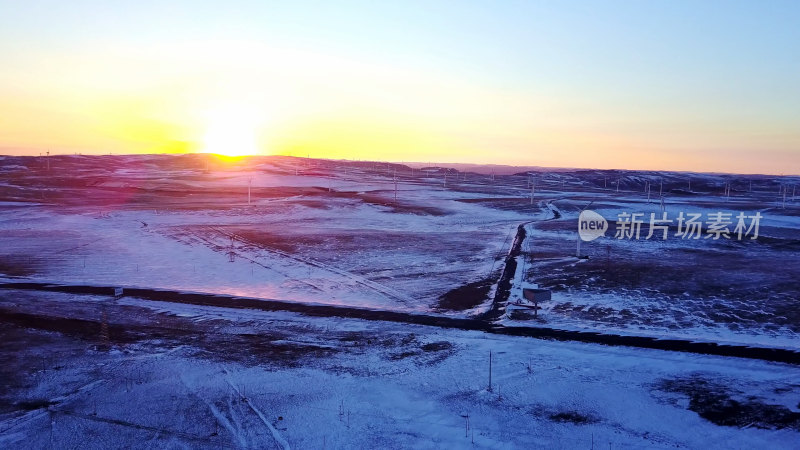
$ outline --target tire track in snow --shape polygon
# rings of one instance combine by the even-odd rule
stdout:
[[[239,253],[234,252],[237,257],[244,259],[261,267],[274,272],[290,280],[293,280],[304,284],[320,292],[324,292],[324,289],[306,280],[300,279],[287,273],[281,271]],[[212,248],[212,250],[220,249],[221,250],[226,248],[218,244],[209,239],[199,235],[191,230],[183,230],[185,231],[193,236],[200,241],[200,243]],[[180,239],[173,236],[173,238],[180,240]]]
[[[318,261],[301,257],[279,250],[267,247],[258,243],[247,239],[234,233],[230,233],[216,227],[208,226],[207,228],[239,242],[256,247],[262,250],[282,257],[287,258],[299,263],[327,271],[336,274],[356,283],[379,293],[389,298],[405,303],[415,302],[414,298],[383,285],[356,275],[352,273]]]
[[[250,401],[244,396],[242,394],[238,388],[230,379],[230,373],[227,369],[223,369],[226,375],[225,380],[237,393],[248,406],[258,415],[261,420],[268,428],[271,432],[273,437],[277,444],[281,446],[285,450],[290,450],[291,448],[289,444],[278,431],[266,418],[262,412]]]
[[[197,390],[191,386],[187,382],[183,374],[180,377],[182,384],[189,390],[192,395],[200,400],[207,405],[212,414],[220,425],[222,425],[236,440],[241,448],[248,448],[246,437],[242,435],[240,426],[234,427],[221,411],[212,403],[202,396],[198,394]]]

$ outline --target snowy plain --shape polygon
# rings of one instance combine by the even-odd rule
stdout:
[[[437,168],[422,170],[395,164],[276,157],[230,160],[202,155],[164,156],[53,157],[49,173],[40,159],[5,157],[0,176],[0,277],[4,281],[45,281],[54,283],[159,288],[469,318],[481,317],[490,307],[520,223],[528,234],[517,259],[509,302],[520,300],[522,283],[536,283],[554,293],[536,317],[512,307],[499,323],[799,349],[798,292],[800,201],[779,202],[778,188],[800,183],[794,178],[610,171],[565,171],[496,176]],[[800,375],[796,366],[730,358],[495,335],[437,327],[170,303],[162,301],[0,289],[3,393],[0,397],[0,446],[14,448],[635,448],[796,448],[800,438]],[[612,221],[620,211],[659,212],[659,205],[641,187],[665,180],[667,212],[761,211],[762,239],[744,244],[706,240],[630,241],[605,237],[581,247],[588,259],[575,258],[577,215],[587,205]],[[732,198],[719,195],[725,182],[735,185]],[[491,390],[488,380],[489,352],[493,363]]]

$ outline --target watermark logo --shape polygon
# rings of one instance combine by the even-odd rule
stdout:
[[[620,240],[643,240],[657,239],[666,240],[672,230],[674,238],[687,239],[735,239],[740,241],[745,239],[756,240],[759,234],[760,222],[763,217],[760,212],[750,215],[740,212],[736,214],[725,212],[718,212],[708,213],[704,216],[700,213],[688,213],[680,212],[676,217],[670,218],[667,212],[649,214],[620,212],[615,223],[615,232],[613,238]],[[585,210],[580,213],[579,220],[579,235],[581,240],[588,242],[604,235],[609,227],[607,221],[595,211]]]
[[[599,214],[590,210],[583,210],[579,216],[579,235],[581,240],[588,242],[592,241],[602,236],[604,236],[608,228],[608,221]]]

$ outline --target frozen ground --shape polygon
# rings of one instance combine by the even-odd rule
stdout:
[[[120,299],[52,293],[5,291],[1,292],[0,367],[3,394],[0,400],[0,447],[9,448],[97,448],[691,448],[795,448],[800,437],[800,367],[739,359],[538,340],[419,326],[189,306],[127,298]],[[488,390],[490,350],[492,354],[492,390]]]
[[[671,225],[668,240],[646,239],[649,227],[643,226],[640,240],[613,238],[619,213],[637,213],[661,215],[662,211],[658,201],[648,202],[645,194],[594,192],[580,192],[548,203],[559,213],[552,220],[534,221],[528,227],[518,279],[535,282],[553,291],[553,300],[545,304],[537,322],[558,328],[606,330],[628,334],[655,335],[721,342],[735,342],[791,348],[800,347],[800,255],[800,203],[788,197],[786,207],[775,202],[775,194],[760,180],[751,191],[738,192],[729,199],[715,195],[713,190],[698,183],[714,176],[693,174],[694,190],[701,189],[705,192],[671,193],[665,197],[664,211],[672,220],[680,214],[727,212],[735,216],[740,212],[762,215],[758,239],[682,239],[674,236],[678,227]],[[581,246],[585,260],[575,259],[577,215],[588,204],[611,222],[607,236]],[[788,185],[798,182],[792,178],[783,181]],[[746,179],[737,185],[750,187]],[[655,177],[651,183],[657,186],[659,177]]]
[[[798,178],[670,173],[564,170],[499,176],[368,162],[318,161],[284,157],[229,159],[203,155],[174,156],[58,156],[49,160],[0,156],[0,279],[174,289],[483,319],[503,291],[501,276],[513,260],[509,302],[518,301],[522,283],[536,283],[554,293],[535,318],[527,308],[510,308],[499,320],[504,326],[529,325],[800,349],[800,239],[800,204],[792,197]],[[796,448],[800,438],[800,369],[796,366],[730,358],[531,339],[421,326],[181,304],[124,297],[120,299],[0,289],[0,448],[467,448]],[[576,258],[577,213],[587,205],[613,222],[620,212],[661,212],[653,189],[664,192],[666,212],[760,212],[763,217],[758,240],[618,240],[609,235],[581,246],[586,259]],[[521,223],[526,233],[519,254],[507,259]],[[490,350],[493,355],[492,390],[487,389]],[[642,188],[651,184],[651,201]]]
[[[165,165],[145,166],[139,171],[99,164],[94,166],[68,160],[79,168],[63,181],[21,174],[5,192],[21,194],[7,197],[20,202],[3,208],[0,220],[3,260],[0,269],[10,275],[58,281],[148,286],[406,310],[437,309],[438,297],[449,290],[477,279],[490,279],[503,252],[504,239],[525,216],[519,212],[499,210],[458,202],[465,194],[449,191],[418,172],[398,187],[398,201],[394,201],[394,184],[381,172],[359,168],[309,167],[292,160],[241,168],[223,165],[219,171],[180,169]],[[44,194],[46,203],[35,207],[20,201]],[[34,189],[35,183],[46,183],[54,187]],[[250,182],[252,203],[247,205],[247,189]]]
[[[51,158],[49,172],[43,159],[6,157],[0,160],[0,276],[64,282],[179,289],[281,299],[466,316],[481,313],[489,307],[517,226],[528,222],[516,282],[534,282],[553,291],[553,300],[545,305],[536,322],[561,328],[587,329],[798,348],[800,280],[800,201],[794,200],[799,179],[790,177],[745,176],[675,173],[569,170],[498,176],[436,168],[415,168],[394,164],[269,157],[232,160],[203,155],[163,156],[63,156]],[[680,212],[762,213],[759,240],[743,242],[727,240],[616,240],[612,234],[582,246],[588,261],[575,258],[577,213],[587,206],[613,221],[620,212],[660,213],[659,194],[665,194],[665,211],[673,218]],[[516,313],[506,323],[531,322],[525,313]],[[535,189],[534,201],[529,200],[531,183]]]

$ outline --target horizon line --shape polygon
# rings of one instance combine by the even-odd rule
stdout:
[[[491,163],[461,162],[389,160],[365,159],[331,158],[303,156],[280,154],[259,154],[230,156],[216,153],[196,152],[167,152],[117,153],[113,152],[105,153],[92,153],[71,152],[67,153],[52,153],[48,156],[88,156],[92,157],[113,156],[165,156],[208,155],[233,159],[259,158],[282,157],[315,160],[387,163],[409,165],[407,164],[420,165],[428,167],[467,166],[516,168],[523,169],[533,169],[557,171],[570,171],[583,170],[606,171],[645,172],[665,172],[695,174],[724,175],[759,176],[792,177],[800,177],[800,173],[771,173],[698,171],[690,169],[653,169],[619,168],[579,167],[557,166],[542,166],[538,165]],[[34,158],[45,157],[49,155],[10,154],[0,153],[0,158],[11,157]]]

